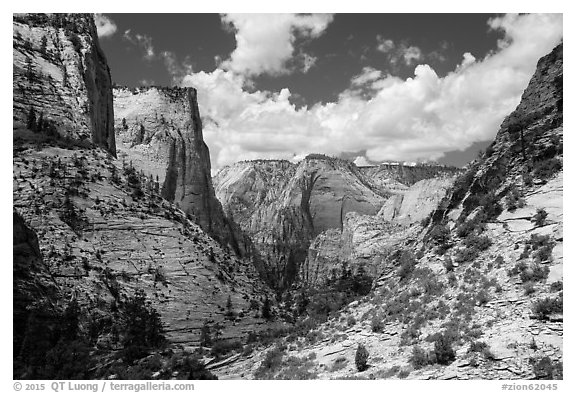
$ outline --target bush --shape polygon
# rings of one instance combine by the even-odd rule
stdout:
[[[238,340],[227,341],[225,340],[215,342],[211,349],[211,355],[217,357],[221,357],[232,351],[241,350],[243,347],[242,343]]]
[[[266,353],[265,358],[257,369],[254,374],[255,379],[271,379],[276,371],[280,368],[282,363],[282,359],[284,355],[284,351],[278,347],[275,347]]]
[[[369,356],[369,354],[366,348],[361,344],[359,344],[356,351],[355,360],[356,367],[359,372],[365,371],[368,367],[367,363]]]
[[[563,282],[561,281],[557,281],[551,284],[550,285],[550,291],[553,292],[558,292],[563,290]]]
[[[536,379],[543,380],[563,380],[563,366],[562,362],[552,361],[549,356],[545,356],[545,357],[537,359],[530,359]]]
[[[560,297],[554,298],[546,297],[546,298],[538,300],[533,304],[532,310],[536,318],[540,320],[544,320],[548,319],[549,315],[556,313],[563,313],[563,300],[562,296],[558,296]]]
[[[524,283],[523,288],[524,286],[524,291],[525,295],[529,295],[533,294],[536,290],[532,281],[531,281]]]
[[[506,207],[508,211],[513,211],[519,208],[524,207],[526,203],[519,190],[514,184],[509,189],[507,194],[505,200]]]
[[[463,248],[465,249],[460,249],[456,254],[454,260],[456,263],[461,264],[467,262],[472,262],[478,257],[479,253],[477,249],[475,248]]]
[[[371,323],[371,328],[373,332],[378,333],[382,332],[384,329],[384,323],[383,325],[382,317],[379,315],[375,315],[372,320]]]
[[[415,369],[419,369],[428,365],[431,364],[430,361],[428,353],[423,349],[419,346],[414,346],[412,352],[412,354],[409,361],[413,366]]]
[[[531,221],[534,222],[535,226],[539,227],[545,225],[546,219],[548,215],[548,213],[542,208],[538,208],[536,214],[532,217]]]
[[[452,347],[452,345],[454,338],[450,336],[445,332],[445,333],[439,335],[434,344],[434,351],[436,358],[436,362],[443,365],[447,365],[451,363],[455,360],[455,352]]]
[[[541,161],[534,162],[533,174],[538,178],[544,180],[551,178],[555,174],[561,170],[563,166],[562,161],[555,157]]]
[[[410,251],[402,250],[399,258],[400,266],[398,270],[398,274],[401,280],[406,278],[413,272],[416,265],[416,260],[414,256]]]

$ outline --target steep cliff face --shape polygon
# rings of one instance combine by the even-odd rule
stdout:
[[[104,148],[113,155],[116,154],[110,72],[104,55],[99,45],[93,18],[90,14],[19,14],[14,16],[13,31],[13,111],[14,136],[18,138],[40,140],[47,138],[58,138],[78,144],[93,144]]]
[[[385,202],[378,214],[383,220],[396,222],[409,223],[418,222],[428,217],[433,210],[435,210],[447,191],[454,183],[456,176],[449,177],[441,177],[430,179],[423,179],[413,184],[404,191],[397,191],[397,193]]]
[[[253,240],[263,258],[267,263],[263,268],[270,281],[279,288],[286,288],[294,280],[299,269],[307,254],[310,241],[321,232],[334,228],[342,228],[346,213],[351,212],[372,215],[376,214],[388,196],[372,186],[354,165],[348,162],[319,155],[311,155],[297,165],[286,161],[253,161],[241,162],[224,168],[215,176],[214,181],[217,196],[223,204],[225,210]]]
[[[196,90],[192,88],[167,88],[151,87],[131,90],[127,88],[114,88],[115,125],[117,132],[119,158],[130,164],[157,183],[163,197],[177,205],[208,233],[225,245],[232,247],[239,256],[245,256],[251,253],[251,246],[248,238],[244,236],[234,223],[225,217],[220,202],[216,199],[211,177],[211,166],[208,148],[203,140],[202,125],[197,103]]]

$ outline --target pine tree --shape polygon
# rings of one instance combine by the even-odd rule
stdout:
[[[30,107],[30,110],[28,115],[27,128],[30,130],[34,130],[36,127],[36,115],[35,111],[33,107]]]
[[[34,81],[34,67],[31,58],[27,56],[26,59],[26,73],[25,73],[27,78],[30,83]]]
[[[47,37],[45,36],[43,36],[41,40],[40,52],[45,55],[47,52]]]
[[[269,320],[272,317],[271,312],[271,307],[269,298],[266,295],[264,302],[262,306],[262,318]]]

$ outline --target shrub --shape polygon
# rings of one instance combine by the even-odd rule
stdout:
[[[378,333],[382,332],[384,329],[384,323],[383,325],[382,317],[379,315],[375,315],[372,320],[371,323],[371,328],[373,332]]]
[[[410,375],[410,371],[406,369],[402,369],[398,374],[398,378],[400,379],[404,379],[406,378]]]
[[[539,227],[544,225],[546,221],[548,214],[543,208],[538,208],[536,214],[532,217],[531,221],[534,222],[535,226]]]
[[[469,234],[464,241],[464,244],[468,247],[476,249],[479,251],[484,251],[488,249],[492,244],[492,243],[491,239],[487,236],[480,236],[473,234]]]
[[[563,379],[563,366],[562,362],[552,361],[549,356],[545,356],[545,357],[537,359],[530,359],[536,379],[543,380],[559,380]]]
[[[356,320],[353,316],[349,316],[347,320],[347,326],[350,327],[354,326],[355,325],[357,321]]]
[[[414,256],[410,251],[402,250],[399,258],[400,266],[398,270],[398,274],[401,280],[406,278],[413,272],[416,265],[416,260]]]
[[[543,180],[551,178],[555,174],[561,170],[563,166],[562,161],[554,157],[549,159],[538,161],[534,163],[533,172],[536,177]]]
[[[494,356],[490,350],[489,346],[484,342],[480,341],[475,341],[470,343],[470,346],[467,352],[468,353],[478,353],[482,354],[485,358],[490,360],[494,359]]]
[[[356,351],[355,360],[356,367],[359,372],[365,371],[368,367],[367,363],[369,356],[369,354],[366,348],[361,344],[359,344]]]
[[[513,268],[508,271],[508,276],[518,275],[523,283],[526,283],[530,281],[541,281],[545,280],[548,276],[549,272],[549,268],[536,263],[532,263],[529,267],[524,261],[519,261]]]
[[[459,264],[466,262],[472,262],[477,258],[479,253],[477,249],[475,248],[466,248],[458,250],[458,251],[455,256],[454,261],[458,263]]]
[[[551,284],[550,285],[550,291],[553,292],[558,292],[563,290],[563,282],[561,281],[557,281]]]
[[[519,190],[514,184],[509,189],[507,194],[505,200],[506,207],[508,211],[513,211],[519,208],[524,207],[526,203]]]
[[[273,375],[280,367],[282,363],[282,359],[284,355],[284,351],[276,346],[267,352],[264,359],[254,374],[255,379],[271,379]]]
[[[529,295],[533,294],[536,290],[532,281],[531,281],[524,283],[523,288],[524,286],[524,291],[525,295]]]
[[[430,364],[430,360],[428,355],[424,349],[423,349],[419,346],[414,346],[412,350],[412,354],[409,361],[412,364],[415,369],[419,369],[426,366]]]
[[[436,362],[443,365],[447,365],[455,360],[455,352],[451,345],[455,339],[446,333],[446,332],[438,336],[438,337],[434,343],[434,352],[436,356]]]
[[[244,347],[241,342],[237,340],[228,341],[224,340],[215,342],[211,349],[211,355],[216,357],[220,357],[232,351],[240,350]]]
[[[538,300],[533,304],[532,310],[536,318],[540,320],[546,320],[550,314],[557,313],[561,313],[563,310],[563,300],[562,296],[558,296],[560,297],[554,298],[546,297],[546,298]]]

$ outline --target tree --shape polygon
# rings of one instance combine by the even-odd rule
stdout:
[[[263,318],[268,320],[272,318],[270,301],[268,297],[266,295],[264,302],[262,306],[262,312],[261,310],[262,318]]]
[[[32,60],[29,56],[27,56],[25,61],[26,63],[25,75],[30,83],[34,81],[34,66]]]
[[[207,321],[205,321],[201,329],[200,338],[200,345],[206,347],[211,346],[212,344],[211,331]]]
[[[357,370],[361,372],[366,370],[368,367],[367,363],[369,356],[369,354],[366,348],[361,344],[359,344],[357,348],[356,354],[355,357],[355,362]]]
[[[43,112],[41,112],[39,117],[38,121],[34,130],[36,132],[40,132],[42,131],[44,127],[44,123]]]
[[[30,107],[30,110],[28,115],[27,128],[30,130],[35,130],[36,126],[36,115],[35,111],[33,107]]]
[[[228,317],[232,317],[234,316],[232,300],[231,301],[231,296],[229,295],[227,300],[226,307],[227,310],[226,315]]]
[[[134,296],[124,303],[124,310],[125,318],[124,322],[123,357],[129,362],[133,361],[147,355],[149,348],[160,346],[165,340],[163,327],[158,312],[150,306],[146,304],[146,296],[143,290],[140,289],[135,292]]]
[[[45,36],[43,36],[41,40],[40,52],[45,55],[47,52],[47,37]]]

